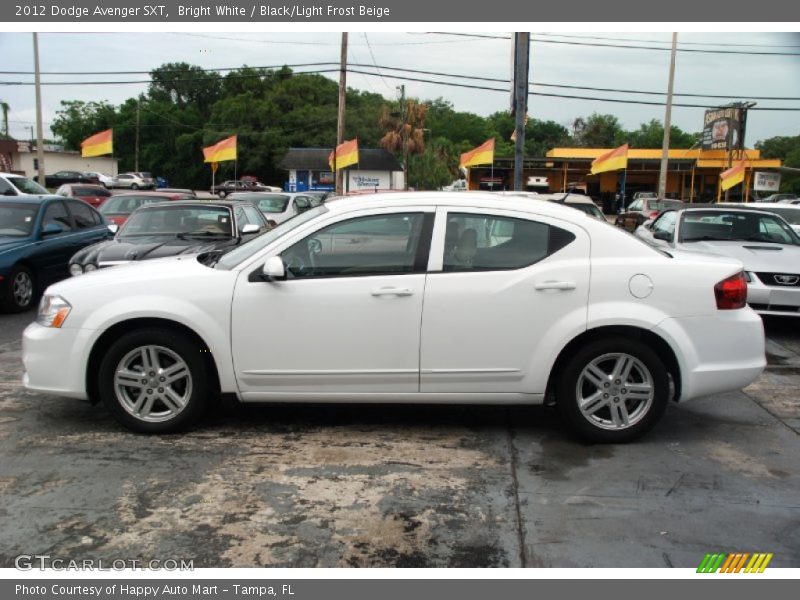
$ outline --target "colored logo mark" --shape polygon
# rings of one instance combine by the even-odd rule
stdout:
[[[708,553],[704,557],[697,569],[696,573],[737,573],[741,572],[748,573],[763,573],[767,567],[773,556],[773,553]]]

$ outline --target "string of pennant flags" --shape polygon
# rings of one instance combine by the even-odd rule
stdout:
[[[599,156],[591,162],[591,175],[613,171],[626,171],[628,164],[629,144],[626,143]],[[212,171],[216,171],[218,162],[237,161],[237,135],[233,135],[203,149],[204,163],[210,163]],[[113,127],[92,135],[81,142],[81,157],[93,157],[113,154]],[[328,162],[332,171],[343,169],[359,162],[358,138],[354,138],[336,146],[335,150],[329,154]],[[482,165],[494,165],[495,138],[491,138],[482,144],[460,155],[459,167],[464,168]],[[720,173],[720,187],[723,192],[745,181],[746,160],[742,159],[730,168]]]

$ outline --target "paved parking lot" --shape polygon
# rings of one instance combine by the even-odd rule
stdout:
[[[262,407],[212,414],[194,432],[152,438],[125,432],[98,406],[25,392],[21,386],[20,334],[32,314],[0,317],[0,566],[11,566],[18,554],[43,554],[70,559],[194,559],[194,566],[331,566],[480,567],[499,566],[696,567],[706,551],[774,552],[773,566],[798,566],[800,555],[800,322],[785,319],[767,322],[770,369],[746,390],[670,407],[658,428],[639,443],[622,446],[589,446],[572,441],[552,410],[546,408],[305,406]]]

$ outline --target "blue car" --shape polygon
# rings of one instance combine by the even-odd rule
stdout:
[[[0,311],[19,312],[31,307],[40,293],[50,284],[68,276],[68,260],[75,252],[85,247],[113,236],[103,216],[88,204],[79,200],[47,195],[35,197],[18,196],[12,199],[0,199]]]

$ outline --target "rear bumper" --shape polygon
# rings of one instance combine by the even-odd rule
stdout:
[[[761,374],[766,366],[765,343],[763,324],[759,316],[749,308],[738,310],[720,311],[711,316],[676,318],[665,319],[653,331],[667,340],[675,351],[681,372],[680,401],[718,393],[737,390],[747,386]]]
[[[87,353],[93,337],[98,332],[86,329],[57,329],[45,327],[33,322],[23,331],[22,348],[22,357],[24,369],[23,384],[29,390],[60,396],[83,399],[88,397],[86,386],[86,366],[88,357]]]

